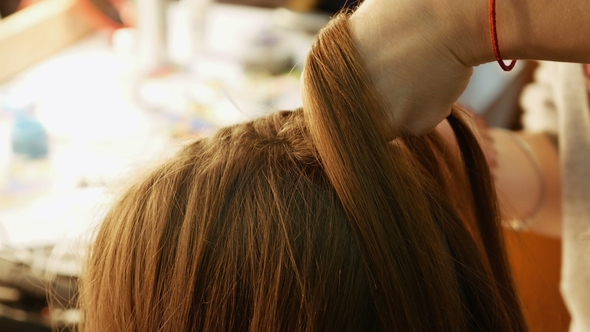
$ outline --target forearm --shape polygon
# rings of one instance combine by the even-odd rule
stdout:
[[[590,1],[580,0],[496,0],[497,28],[500,49],[504,58],[509,59],[530,59],[575,62],[590,62],[590,21],[588,17],[590,10]],[[477,45],[467,44],[460,46],[466,49],[475,49],[473,60],[465,60],[472,65],[476,65],[487,62],[494,61],[494,57],[489,30],[488,9],[488,0],[466,0],[466,4],[463,8],[467,11],[466,19],[471,19],[471,23],[462,23],[466,29],[472,27],[471,31],[479,35]],[[457,0],[448,0],[457,5]]]
[[[352,32],[360,42],[358,46],[370,55],[370,61],[384,63],[378,60],[384,52],[393,52],[390,48],[393,44],[398,53],[401,48],[419,46],[421,42],[442,41],[463,64],[473,66],[495,60],[491,41],[488,10],[489,0],[366,0],[351,19]],[[584,63],[590,61],[590,20],[586,14],[590,14],[590,1],[580,0],[496,0],[497,28],[500,49],[504,58],[563,61]]]
[[[504,217],[507,222],[515,220],[528,224],[528,230],[547,235],[557,237],[561,236],[561,184],[558,154],[555,146],[545,134],[539,133],[511,133],[501,130],[491,129],[490,133],[493,138],[497,162],[493,170],[500,206]],[[531,148],[532,156],[517,142],[517,138],[511,135],[517,135]]]

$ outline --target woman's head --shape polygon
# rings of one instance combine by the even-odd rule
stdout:
[[[346,15],[341,15],[322,33],[312,50],[304,74],[304,110],[282,112],[220,130],[215,136],[195,141],[162,166],[131,187],[109,213],[93,244],[82,281],[81,298],[84,331],[514,331],[524,329],[505,263],[497,226],[498,216],[485,163],[474,137],[457,116],[450,119],[465,157],[465,168],[445,159],[445,144],[434,134],[418,138],[404,137],[389,143],[392,134],[379,101],[366,78],[346,26]],[[444,180],[454,172],[466,175],[456,179],[465,182],[467,213],[460,212],[449,195],[453,185]],[[464,220],[459,216],[471,216],[475,221]]]
[[[133,331],[147,331],[162,324],[169,331],[214,330],[227,331],[295,330],[297,326],[312,326],[322,321],[321,330],[341,330],[374,311],[368,280],[345,214],[337,197],[313,152],[308,138],[298,125],[303,119],[301,111],[276,113],[272,116],[221,130],[215,137],[198,141],[186,147],[176,158],[131,189],[109,215],[98,237],[89,273],[107,273],[112,279],[101,276],[99,280],[108,291],[94,293],[96,303],[109,303],[108,312],[99,331],[122,318],[122,326],[134,326]],[[101,314],[107,307],[95,311]]]

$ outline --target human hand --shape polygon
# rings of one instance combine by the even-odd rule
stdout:
[[[478,23],[474,23],[472,31],[465,27],[470,25],[466,20],[460,24],[455,21],[477,9],[473,8],[463,14],[460,8],[449,8],[445,1],[421,0],[366,0],[350,18],[349,23],[353,37],[365,62],[365,66],[375,86],[381,93],[392,122],[401,132],[419,135],[430,131],[450,114],[450,108],[466,88],[473,70],[471,65],[477,64],[471,51],[479,47],[483,27]],[[464,43],[471,43],[473,47],[464,47]]]

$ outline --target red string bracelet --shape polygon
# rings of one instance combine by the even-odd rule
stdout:
[[[491,36],[494,52],[496,59],[500,66],[504,71],[509,71],[513,69],[516,63],[516,60],[512,60],[512,62],[508,65],[505,64],[502,58],[500,53],[497,34],[496,23],[496,11],[495,0],[490,0],[489,5],[489,12],[490,30]]]

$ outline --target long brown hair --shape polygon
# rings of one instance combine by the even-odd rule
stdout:
[[[311,51],[304,72],[304,109],[288,112],[280,112],[253,121],[221,129],[215,136],[195,141],[162,166],[131,187],[108,214],[91,249],[81,283],[80,302],[83,314],[82,331],[480,331],[526,331],[507,266],[492,181],[477,141],[457,109],[449,117],[462,153],[462,166],[453,161],[443,140],[434,133],[419,137],[399,137],[388,120],[382,101],[373,89],[347,28],[347,14],[340,14],[320,34]]]

